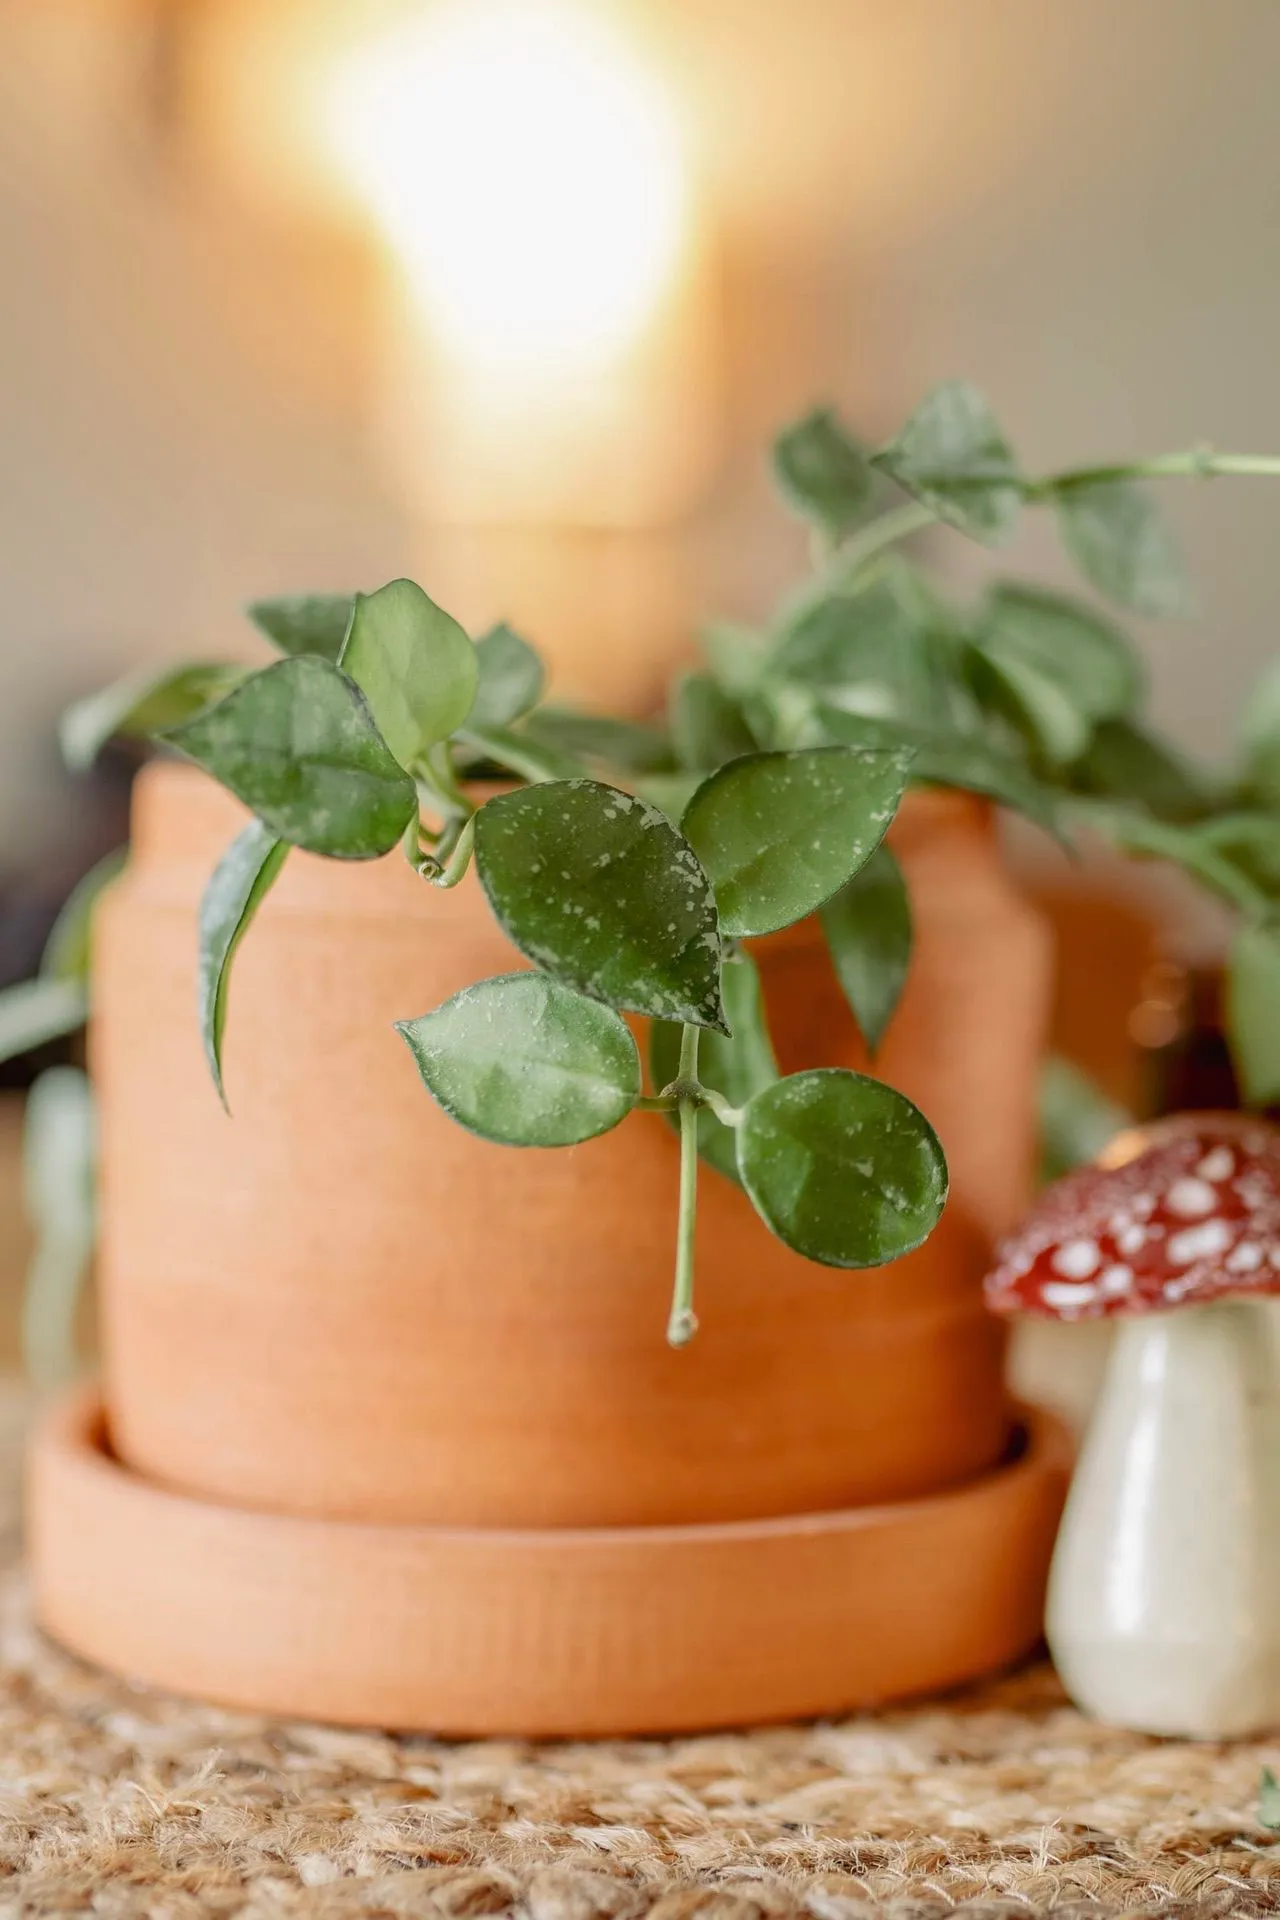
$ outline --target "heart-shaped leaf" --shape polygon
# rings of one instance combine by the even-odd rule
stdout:
[[[313,594],[280,597],[254,602],[246,610],[249,617],[264,635],[282,652],[288,655],[313,654],[335,662],[340,656],[350,623],[356,596],[349,594]]]
[[[164,737],[231,790],[278,837],[316,853],[344,859],[373,859],[394,847],[417,810],[416,788],[384,743],[360,691],[339,668],[320,658],[304,655],[282,661],[243,681],[223,701]]]
[[[478,982],[419,1019],[397,1023],[413,1054],[424,1083],[448,1115],[483,1138],[506,1145],[552,1147],[571,1145],[610,1130],[630,1112],[641,1093],[640,1064],[634,1039],[620,1015],[536,972],[518,972]]]
[[[909,751],[838,747],[746,756],[717,771],[695,794],[683,818],[683,830],[711,880],[724,932],[736,936],[764,934],[792,924],[821,906],[854,874],[882,840],[901,798],[912,756]]]
[[[724,961],[722,979],[725,1011],[732,1037],[704,1032],[700,1042],[698,1080],[723,1095],[733,1107],[742,1107],[757,1092],[779,1077],[769,1036],[758,972],[747,952],[741,951]],[[697,1115],[698,1148],[704,1160],[738,1184],[736,1144],[733,1130],[721,1122],[705,1107]],[[660,1092],[678,1079],[682,1029],[665,1021],[652,1023],[649,1055],[652,1084]],[[678,1128],[678,1115],[666,1116],[673,1127]]]
[[[231,961],[258,907],[279,874],[289,848],[257,820],[249,824],[228,847],[206,884],[198,913],[198,1001],[201,1035],[207,1061],[219,1098],[227,1106],[221,1059]]]
[[[439,607],[412,580],[396,579],[369,596],[358,595],[339,664],[364,693],[383,738],[402,767],[409,769],[422,760],[431,747],[447,738],[466,721],[475,700],[479,671],[476,649],[461,626]]]
[[[1016,523],[1022,502],[1022,482],[1011,450],[985,398],[968,383],[952,380],[931,391],[891,444],[873,458],[872,465],[884,471],[942,519],[983,542],[995,544],[1008,537]]]
[[[225,695],[245,674],[245,669],[215,662],[181,666],[143,669],[73,704],[63,713],[58,733],[64,762],[74,773],[88,770],[112,737],[144,738],[174,726],[194,716]]]
[[[694,770],[714,768],[731,759],[755,751],[757,744],[738,701],[709,674],[692,673],[682,676],[676,686],[671,704],[671,728],[673,744],[682,766]]]
[[[711,886],[691,847],[656,806],[596,781],[577,780],[528,787],[490,800],[476,815],[476,867],[500,924],[522,953],[570,987],[617,1008],[694,1025],[725,1029],[719,982],[721,947]]]
[[[856,1268],[881,1265],[905,1255],[921,1244],[936,1225],[947,1197],[948,1175],[942,1148],[928,1120],[904,1096],[880,1082],[843,1069],[821,1069],[788,1076],[759,1093],[749,1102],[737,1136],[740,1175],[751,1200],[776,1236],[805,1257],[830,1266]]]
[[[479,679],[473,704],[467,717],[474,728],[506,728],[534,708],[541,697],[545,679],[543,663],[533,647],[504,622],[495,626],[476,643]]]
[[[1273,920],[1240,928],[1231,947],[1226,984],[1226,1021],[1234,1066],[1247,1104],[1258,1107],[1280,1102],[1280,924]]]
[[[53,976],[42,976],[0,990],[0,1063],[35,1050],[51,1041],[75,1032],[84,1024],[87,1012],[87,994],[84,982]]]
[[[872,493],[874,476],[865,453],[841,425],[832,409],[817,409],[781,433],[774,442],[772,453],[773,473],[781,494],[791,507],[832,539],[839,539],[853,529],[863,517]]]
[[[821,924],[840,985],[872,1055],[876,1052],[897,1006],[908,972],[912,942],[912,920],[908,893],[898,864],[887,845],[881,845],[853,878],[821,909]]]
[[[1166,519],[1150,493],[1132,481],[1115,479],[1065,485],[1055,495],[1055,505],[1063,544],[1085,577],[1105,596],[1142,614],[1157,615],[1186,611],[1191,600],[1182,558]]]

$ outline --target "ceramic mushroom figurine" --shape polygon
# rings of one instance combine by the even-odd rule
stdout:
[[[1280,1725],[1280,1363],[1270,1294],[1280,1290],[1280,1129],[1252,1116],[1191,1113],[1118,1137],[1098,1164],[1073,1172],[1047,1191],[987,1282],[989,1303],[1000,1312],[1032,1311],[1066,1320],[1118,1315],[1115,1346],[1068,1500],[1051,1572],[1046,1633],[1061,1676],[1078,1704],[1106,1721],[1153,1733],[1221,1739]]]

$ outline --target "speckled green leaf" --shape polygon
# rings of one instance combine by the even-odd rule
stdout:
[[[1186,611],[1191,598],[1182,558],[1167,520],[1150,492],[1132,481],[1115,479],[1065,486],[1054,497],[1063,544],[1085,577],[1107,598],[1143,614],[1157,615]]]
[[[820,1069],[781,1079],[752,1098],[737,1134],[740,1176],[755,1206],[776,1236],[807,1258],[835,1267],[860,1268],[884,1264],[917,1248],[937,1224],[947,1197],[948,1175],[940,1141],[923,1115],[903,1096],[882,1083],[844,1069]]]
[[[369,596],[358,595],[339,664],[363,692],[384,740],[402,767],[410,768],[465,722],[475,700],[479,671],[477,652],[463,628],[409,579],[396,579]]]
[[[724,961],[722,977],[725,1012],[733,1035],[703,1034],[699,1047],[699,1080],[720,1093],[735,1107],[742,1107],[757,1092],[779,1076],[769,1036],[758,972],[749,955],[743,951]],[[697,1115],[698,1146],[703,1159],[737,1184],[738,1176],[735,1133],[704,1107]],[[682,1029],[667,1022],[653,1022],[650,1037],[650,1076],[655,1090],[660,1091],[678,1079]],[[667,1115],[668,1122],[678,1130],[678,1116]]]
[[[853,878],[821,909],[821,924],[841,988],[872,1054],[876,1052],[897,1006],[906,979],[912,947],[912,919],[908,894],[899,865],[886,845],[881,845]]]
[[[851,877],[880,843],[901,798],[912,757],[910,751],[838,747],[748,756],[730,763],[707,780],[691,800],[681,824],[712,882],[723,930],[734,936],[763,934],[791,924],[817,909]]]
[[[226,1103],[221,1056],[231,964],[236,951],[259,905],[278,876],[289,847],[255,820],[237,836],[220,860],[205,887],[198,914],[198,1001],[201,1036],[209,1069],[220,1098]]]
[[[308,655],[281,661],[246,680],[216,706],[164,736],[233,792],[277,837],[320,854],[349,859],[375,858],[393,848],[417,809],[415,786],[385,745],[360,690],[337,666]]]
[[[790,506],[832,539],[838,539],[853,529],[863,516],[872,493],[874,476],[864,451],[845,430],[832,409],[817,409],[779,434],[772,448],[772,468],[779,490]]]
[[[112,737],[143,738],[182,723],[225,695],[245,674],[245,669],[227,664],[203,663],[175,667],[145,668],[73,704],[62,715],[59,728],[61,751],[68,768],[77,773],[89,769]]]
[[[507,727],[530,711],[541,697],[545,679],[543,663],[534,648],[507,624],[501,623],[491,629],[476,642],[479,677],[473,705],[467,718],[475,728]]]
[[[978,539],[994,545],[1011,534],[1021,507],[1022,485],[1013,454],[985,398],[967,382],[950,380],[932,390],[891,444],[873,458],[872,465],[886,472],[938,516]]]
[[[257,601],[246,608],[249,617],[264,635],[282,652],[288,655],[314,654],[335,662],[340,655],[350,622],[355,596],[351,594],[311,594],[279,597]]]
[[[551,1147],[571,1145],[612,1129],[630,1112],[641,1092],[640,1064],[634,1039],[621,1016],[538,972],[519,972],[478,982],[419,1019],[397,1023],[430,1093],[453,1119],[485,1139],[508,1145]]]
[[[476,815],[475,859],[479,875],[501,925],[522,953],[567,985],[614,1007],[699,1026],[724,1029],[719,980],[721,947],[711,886],[693,850],[658,807],[594,780],[577,780],[529,787],[491,800]]]

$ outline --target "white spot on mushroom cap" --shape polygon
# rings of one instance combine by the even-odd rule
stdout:
[[[1086,1238],[1079,1238],[1066,1242],[1053,1253],[1050,1262],[1053,1271],[1070,1281],[1085,1281],[1095,1274],[1101,1262],[1101,1254],[1096,1241]],[[1047,1302],[1049,1289],[1046,1285],[1045,1296]]]
[[[1234,1273],[1244,1273],[1257,1271],[1264,1263],[1266,1257],[1263,1248],[1255,1242],[1242,1241],[1228,1256],[1224,1264],[1228,1271]]]
[[[1167,1254],[1171,1264],[1185,1267],[1195,1261],[1214,1257],[1225,1252],[1232,1243],[1234,1237],[1232,1228],[1223,1220],[1214,1218],[1170,1236],[1167,1246]]]
[[[1173,1181],[1166,1197],[1167,1210],[1181,1217],[1193,1218],[1209,1214],[1217,1204],[1218,1197],[1213,1187],[1204,1180],[1189,1176]]]
[[[1116,1235],[1116,1245],[1119,1252],[1126,1256],[1132,1256],[1139,1252],[1147,1242],[1149,1232],[1141,1225],[1134,1223],[1121,1228]]]
[[[1112,1299],[1121,1297],[1130,1291],[1134,1277],[1132,1269],[1123,1263],[1116,1263],[1105,1268],[1099,1279],[1098,1286],[1103,1296]]]
[[[1229,1146],[1219,1145],[1206,1154],[1195,1169],[1196,1174],[1204,1180],[1220,1183],[1230,1178],[1235,1169],[1235,1158]]]
[[[1042,1297],[1045,1305],[1054,1311],[1068,1312],[1091,1303],[1097,1298],[1097,1288],[1091,1283],[1046,1282],[1042,1289]]]

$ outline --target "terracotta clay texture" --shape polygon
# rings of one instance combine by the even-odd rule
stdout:
[[[1049,1415],[1029,1415],[1026,1448],[1015,1461],[951,1493],[898,1506],[728,1525],[628,1530],[516,1532],[375,1526],[249,1513],[163,1491],[117,1465],[104,1450],[101,1415],[91,1395],[75,1394],[48,1414],[32,1450],[29,1496],[33,1580],[40,1623],[65,1645],[125,1675],[257,1711],[458,1734],[589,1735],[675,1730],[839,1712],[897,1695],[935,1690],[1014,1660],[1038,1639],[1046,1565],[1068,1472],[1066,1435]]]
[[[473,879],[451,895],[428,889],[397,854],[370,868],[292,855],[235,962],[224,1055],[233,1119],[220,1109],[202,1057],[194,1010],[195,910],[210,868],[243,819],[234,803],[197,771],[164,763],[139,780],[132,865],[104,904],[97,931],[92,1045],[103,1137],[102,1307],[112,1443],[124,1461],[160,1484],[251,1508],[342,1519],[488,1527],[600,1527],[729,1520],[901,1499],[965,1482],[999,1460],[1008,1434],[999,1331],[982,1309],[980,1285],[994,1235],[1010,1225],[1028,1194],[1035,1070],[1046,1011],[1049,962],[1043,926],[1007,884],[984,807],[962,797],[913,797],[894,836],[912,888],[919,943],[903,1006],[875,1069],[917,1101],[938,1128],[952,1163],[953,1197],[939,1230],[920,1252],[886,1270],[854,1275],[807,1264],[773,1240],[734,1185],[703,1175],[698,1239],[699,1338],[683,1353],[665,1346],[677,1181],[676,1142],[660,1116],[635,1116],[605,1138],[559,1152],[494,1148],[467,1135],[433,1106],[392,1023],[516,962]],[[806,925],[758,949],[783,1066],[866,1063],[815,928]]]

